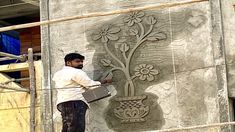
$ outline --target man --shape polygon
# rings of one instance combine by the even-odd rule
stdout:
[[[110,82],[111,80],[94,81],[89,78],[86,73],[82,70],[85,57],[77,53],[71,53],[66,55],[64,59],[65,63],[65,66],[54,74],[53,81],[55,81],[55,83],[57,90],[57,107],[60,112],[61,112],[63,125],[62,132],[84,132],[85,130],[85,114],[88,107],[88,104],[83,97],[82,94],[85,90],[80,86],[84,86],[86,87],[96,85],[101,85],[101,84]]]

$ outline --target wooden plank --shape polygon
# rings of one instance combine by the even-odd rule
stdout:
[[[35,102],[36,98],[35,100],[36,96],[36,85],[35,80],[36,82],[35,77],[35,69],[33,57],[33,50],[34,49],[30,48],[28,50],[28,61],[29,67],[30,83],[30,132],[35,132],[35,110],[36,100]]]
[[[30,97],[28,93],[22,92],[17,92],[13,90],[5,89],[0,88],[0,111],[4,109],[12,109],[17,108],[30,107]],[[38,106],[40,105],[41,85],[41,61],[37,61],[37,62],[33,64],[35,64],[36,86],[37,93],[36,100],[36,105]],[[11,78],[5,74],[4,73],[0,73],[0,83],[3,83],[8,81],[12,79],[13,78]],[[10,82],[7,86],[17,88],[22,88],[25,86],[23,86],[19,84],[14,82]],[[24,87],[28,88],[29,88],[29,84],[27,86]]]
[[[0,65],[0,72],[10,72],[19,71],[26,70],[30,67],[29,66],[27,62],[23,63],[19,63],[11,64],[4,65]],[[34,63],[38,63],[36,60]]]
[[[1,65],[0,68],[0,72],[12,72],[16,71],[27,70],[29,66],[28,67],[28,63],[15,63],[17,64],[13,64]]]
[[[28,108],[22,108],[18,109],[12,109],[0,110],[0,119],[1,121],[0,126],[0,130],[3,132],[29,132],[29,126],[30,128],[29,121],[30,115],[29,113],[30,109]],[[41,132],[40,128],[41,124],[41,120],[40,118],[41,114],[40,110],[41,111],[40,107],[36,107],[36,122],[37,122],[36,126],[36,130],[37,132]]]
[[[0,84],[0,88],[5,89],[17,91],[24,92],[28,92],[29,94],[29,89],[23,88],[10,87],[5,85]]]
[[[1,119],[0,126],[0,131],[9,132],[20,131],[24,132],[25,131],[29,131],[30,123],[30,113],[29,115],[30,107],[30,98],[29,94],[22,92],[15,92],[11,90],[1,89],[0,90],[4,90],[3,94],[0,91],[0,121]],[[37,93],[36,111],[35,115],[36,127],[36,132],[40,132],[42,130],[39,128],[45,124],[41,124],[41,110],[40,106],[41,84],[41,61],[37,61],[33,64],[35,64],[36,83]],[[4,74],[0,73],[0,79],[0,83],[9,80],[10,78],[6,76],[1,76],[2,75]],[[11,81],[11,86],[17,87],[21,87],[16,84],[17,83],[12,82]]]
[[[5,89],[1,87],[0,90],[0,110],[7,109],[12,109],[16,108],[29,107],[30,105],[29,94],[25,92],[17,92],[14,90]],[[3,83],[8,81],[13,79],[3,73],[0,73],[0,83]],[[13,82],[10,82],[7,86],[22,89],[22,86],[17,83]]]

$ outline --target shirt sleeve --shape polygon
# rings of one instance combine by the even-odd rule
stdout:
[[[95,81],[89,78],[87,74],[85,72],[81,70],[82,71],[80,71],[76,73],[75,74],[72,78],[72,80],[73,80],[79,84],[86,87],[89,86],[97,85],[101,85],[102,84],[98,81]]]

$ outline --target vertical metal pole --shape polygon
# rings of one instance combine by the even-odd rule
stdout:
[[[35,76],[34,60],[33,59],[33,50],[34,49],[30,48],[28,50],[28,59],[29,69],[30,85],[30,132],[35,132],[35,105],[36,91]]]

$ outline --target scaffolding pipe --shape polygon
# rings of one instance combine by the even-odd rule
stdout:
[[[13,60],[15,60],[15,58],[6,57],[2,57],[1,59],[0,57],[0,61]]]
[[[33,58],[33,50],[34,49],[30,48],[28,50],[28,58],[29,70],[30,86],[30,132],[35,132],[35,109],[36,101],[35,103],[36,94],[36,90],[35,75],[34,61]]]
[[[18,91],[23,92],[28,92],[29,94],[29,89],[23,88],[10,87],[3,84],[0,84],[0,88],[5,89]]]
[[[0,28],[0,32],[8,31],[13,30],[27,28],[39,26],[43,25],[47,25],[52,24],[64,22],[68,21],[81,19],[88,18],[104,16],[119,14],[129,13],[135,11],[147,10],[156,9],[161,9],[173,7],[178,6],[188,5],[190,4],[202,2],[208,1],[210,0],[190,0],[192,1],[187,1],[171,3],[166,3],[155,5],[140,7],[132,8],[117,10],[109,12],[98,12],[81,15],[68,17],[60,18],[51,20],[35,22],[31,23],[22,24],[10,26]]]
[[[22,81],[29,80],[29,78],[21,78],[17,79],[14,78],[10,79],[10,80],[3,83],[3,84],[7,84],[11,82],[18,82]]]
[[[3,56],[13,58],[18,60],[25,61],[26,59],[27,58],[23,56],[19,56],[7,53],[3,52],[0,52],[0,56]]]
[[[0,57],[0,61],[14,60],[16,60],[16,58],[6,57],[2,57],[1,59]],[[26,54],[22,54],[24,55],[19,55],[21,56],[25,59],[23,60],[21,61],[24,61],[26,60],[26,56],[29,56]],[[35,56],[41,56],[41,53],[34,53],[36,54],[32,54]],[[4,56],[2,55],[0,55],[0,56]],[[0,54],[1,54],[1,53],[0,52]],[[5,54],[6,54],[6,53],[5,52]],[[19,56],[18,55],[18,57],[19,57]]]

